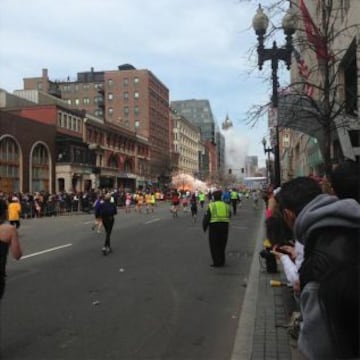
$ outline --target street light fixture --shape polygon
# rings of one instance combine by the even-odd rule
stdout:
[[[265,136],[262,140],[262,143],[265,155],[266,154],[268,154],[267,164],[266,169],[266,173],[267,183],[269,183],[269,179],[271,178],[270,163],[270,152],[273,152],[273,148],[269,147],[266,147],[267,142],[266,141]]]
[[[270,21],[259,4],[256,15],[254,16],[252,24],[258,39],[258,46],[257,50],[258,54],[258,64],[259,70],[262,70],[263,63],[268,60],[271,60],[272,74],[272,97],[271,99],[273,108],[278,108],[278,88],[279,86],[277,73],[278,69],[279,60],[284,61],[288,69],[290,69],[291,63],[291,56],[293,48],[292,39],[292,35],[294,34],[296,27],[296,16],[292,8],[290,2],[290,7],[287,12],[282,21],[282,25],[286,38],[286,43],[284,47],[278,47],[275,40],[271,48],[265,48],[264,41],[265,36],[269,22]],[[278,123],[276,123],[276,143],[274,151],[275,159],[275,186],[277,187],[281,185],[280,166],[279,139],[279,134]]]

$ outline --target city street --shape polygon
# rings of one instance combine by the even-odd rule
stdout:
[[[7,285],[5,295],[1,305],[1,359],[132,359],[197,359],[217,360],[230,358],[234,341],[259,227],[263,203],[259,204],[259,209],[254,209],[251,200],[243,199],[243,205],[232,219],[227,250],[227,267],[215,269],[210,267],[211,261],[207,238],[201,227],[202,212],[199,208],[199,221],[193,225],[190,213],[180,213],[178,218],[173,219],[167,203],[162,203],[153,214],[125,214],[123,209],[119,209],[112,235],[112,253],[104,257],[101,252],[104,235],[91,230],[93,215],[86,214],[23,220],[19,232],[24,254],[23,259],[16,263],[9,255]]]

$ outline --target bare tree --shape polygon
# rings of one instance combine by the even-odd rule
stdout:
[[[291,83],[279,92],[278,126],[295,129],[314,137],[318,140],[324,163],[324,170],[327,175],[331,172],[333,161],[340,156],[354,158],[354,153],[349,150],[349,141],[348,130],[358,123],[358,105],[359,99],[358,88],[358,73],[356,61],[358,50],[356,36],[359,32],[360,6],[358,1],[325,0],[314,2],[303,0],[291,0],[290,4],[297,13],[298,23],[293,45],[293,55]],[[267,111],[267,104],[253,106],[249,111],[248,121],[253,122]],[[274,1],[268,10],[274,12],[284,9],[285,0]],[[278,29],[275,25],[266,37],[271,38]],[[335,140],[341,144],[341,151],[336,152],[334,145]],[[308,8],[311,3],[313,8]]]

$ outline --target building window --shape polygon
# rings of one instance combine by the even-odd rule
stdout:
[[[90,103],[90,99],[88,97],[84,97],[86,98],[83,98],[83,104],[85,105],[89,105]]]
[[[42,82],[38,82],[37,84],[37,88],[38,90],[42,90],[43,86],[42,88]]]
[[[137,99],[139,98],[139,93],[140,92],[136,91],[134,93],[134,98]]]
[[[73,117],[71,117],[71,130],[75,131],[76,129],[76,119]]]
[[[79,98],[76,98],[74,102],[75,102],[75,105],[79,106],[80,105],[80,101]]]
[[[49,155],[48,151],[43,144],[38,144],[34,149],[32,155],[32,169],[31,167],[32,172],[31,176],[32,190],[33,191],[49,190]]]
[[[102,95],[98,95],[94,97],[94,100],[95,104],[102,104],[103,102],[103,97]]]
[[[71,99],[67,99],[66,102],[69,104],[67,105],[71,105],[72,104],[72,100]]]
[[[139,78],[138,77],[134,77],[133,82],[135,83],[133,84],[138,84],[139,82]]]
[[[124,78],[123,81],[123,86],[126,87],[128,86],[128,81],[129,83],[128,78]]]
[[[139,107],[140,106],[136,105],[134,107],[134,113],[135,115],[139,115],[140,112]]]
[[[110,107],[108,109],[108,115],[111,116],[113,115],[113,109],[114,108]]]
[[[111,101],[113,100],[113,93],[108,93],[108,100]]]
[[[20,154],[19,149],[17,145],[13,139],[6,137],[0,141],[0,186],[3,190],[8,189],[9,192],[17,192],[21,190],[19,188],[20,180],[19,176],[20,172]]]
[[[129,98],[129,94],[126,90],[123,94],[123,98],[124,100],[128,100]]]
[[[123,113],[125,117],[128,117],[129,115],[129,107],[127,106],[126,105],[123,109]]]
[[[108,80],[107,84],[108,82],[108,87],[112,87],[113,83],[113,80],[112,79],[108,79]]]
[[[353,41],[348,50],[342,62],[342,66],[344,79],[345,97],[345,110],[347,114],[356,116],[358,109],[357,103],[358,99],[358,73],[356,61],[356,56],[357,50],[356,41]]]

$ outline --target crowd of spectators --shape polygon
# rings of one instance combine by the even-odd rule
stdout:
[[[51,216],[64,215],[76,212],[80,212],[91,213],[93,210],[93,205],[99,193],[105,193],[109,192],[109,189],[102,189],[97,191],[93,190],[86,192],[60,192],[55,194],[43,191],[32,193],[22,193],[18,192],[14,193],[10,193],[0,192],[0,197],[9,203],[15,195],[19,199],[21,206],[21,219],[32,218],[47,216]],[[124,206],[126,192],[119,190],[111,190],[116,206]]]

